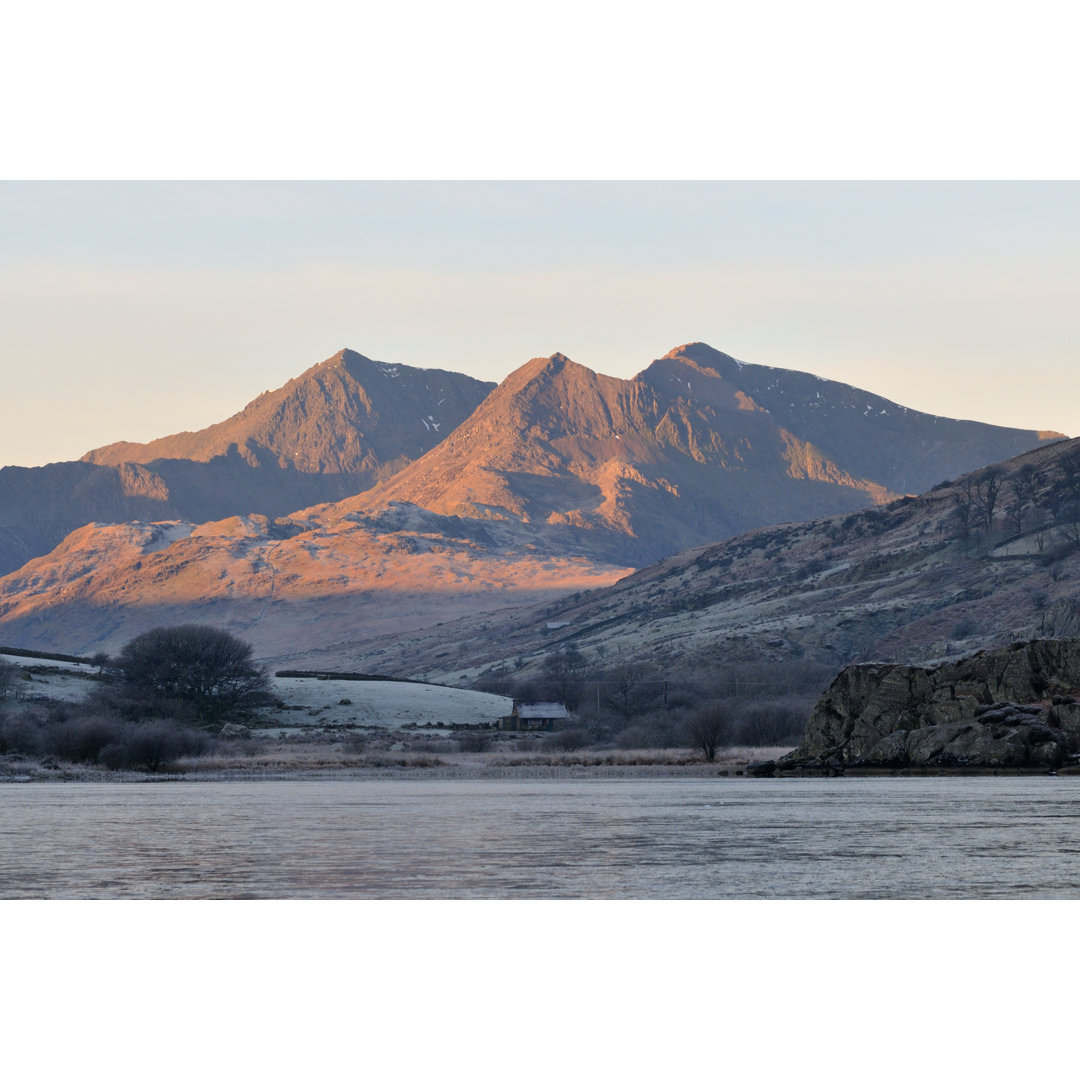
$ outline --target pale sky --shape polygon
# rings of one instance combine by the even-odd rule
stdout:
[[[1080,96],[1068,4],[1030,0],[1019,20],[1012,5],[916,0],[899,7],[846,0],[766,0],[754,5],[672,0],[657,12],[593,0],[553,0],[540,12],[485,0],[388,6],[309,0],[302,10],[245,0],[193,0],[182,9],[118,0],[93,5],[51,0],[13,9],[0,44],[0,93],[8,104],[0,164],[0,466],[67,460],[116,439],[141,441],[218,422],[346,345],[380,361],[451,369],[497,381],[533,357],[559,351],[600,372],[629,378],[675,346],[699,339],[744,361],[812,371],[941,415],[1079,434],[1080,180],[1071,104]]]
[[[453,369],[496,382],[533,357],[559,351],[599,372],[629,378],[674,346],[698,339],[748,362],[800,369],[853,384],[913,407],[942,415],[1077,434],[1080,397],[1080,184],[1073,182],[187,182],[7,182],[0,185],[0,336],[6,379],[0,406],[0,464],[30,465],[75,458],[93,447],[120,439],[140,441],[218,421],[346,345],[378,361]]]

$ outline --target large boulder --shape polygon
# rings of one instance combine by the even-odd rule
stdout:
[[[877,664],[853,665],[840,673],[814,708],[800,747],[778,763],[780,768],[835,765],[894,768],[910,766],[1057,768],[1080,750],[1080,639],[1029,641],[930,667]]]

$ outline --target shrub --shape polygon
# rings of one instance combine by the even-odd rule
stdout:
[[[961,620],[954,624],[949,634],[953,640],[960,640],[971,637],[979,633],[980,628],[978,623],[972,618],[968,617]]]
[[[213,741],[203,734],[179,728],[164,722],[141,724],[125,724],[119,733],[119,739],[103,748],[98,757],[101,763],[112,769],[146,768],[149,772],[155,772],[183,757],[206,755],[213,747]]]
[[[487,751],[491,744],[491,736],[483,732],[463,732],[456,736],[456,740],[459,751],[469,753],[481,753]]]
[[[804,699],[797,697],[782,697],[757,701],[742,708],[735,718],[732,735],[733,741],[741,745],[756,746],[773,746],[794,744],[802,738],[811,708]]]
[[[0,717],[0,755],[12,753],[30,756],[40,756],[42,752],[42,743],[40,726],[28,718],[20,717]]]
[[[568,751],[580,749],[591,744],[592,739],[587,729],[581,726],[571,726],[554,733],[549,740],[548,745],[553,749],[559,751]]]
[[[147,769],[153,773],[182,757],[206,754],[215,748],[214,741],[204,734],[181,728],[166,722],[136,723],[102,715],[72,716],[69,709],[57,709],[48,717],[9,719],[0,725],[0,752],[17,752],[30,756],[47,757],[78,764],[101,764],[112,769]]]
[[[49,721],[42,733],[42,749],[48,754],[62,760],[78,763],[95,763],[104,749],[120,739],[123,725],[115,720],[100,716],[92,716],[70,719],[63,715]]]

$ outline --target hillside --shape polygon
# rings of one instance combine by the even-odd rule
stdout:
[[[884,660],[917,663],[1033,637],[1080,636],[1080,439],[1038,449],[946,484],[922,496],[900,498],[886,505],[800,524],[768,527],[667,558],[608,587],[525,609],[489,616],[482,631],[467,622],[381,642],[377,651],[348,651],[345,662],[422,677],[470,679],[504,669],[528,679],[552,655],[571,648],[592,655],[655,663],[666,671],[722,671],[733,665],[797,659],[839,668],[852,661]],[[991,529],[986,528],[986,497],[991,501]]]
[[[43,648],[55,641],[70,642],[76,654],[118,650],[129,637],[155,626],[194,621],[215,624],[246,638],[263,658],[287,658],[311,649],[337,649],[341,642],[377,641],[388,635],[419,632],[463,615],[555,596],[616,581],[630,570],[530,545],[522,551],[520,531],[505,539],[498,530],[472,521],[449,533],[444,519],[437,531],[425,529],[424,515],[417,511],[392,532],[369,522],[342,521],[335,529],[303,529],[286,519],[273,522],[256,514],[203,524],[172,522],[89,525],[70,534],[50,555],[32,560],[0,581],[0,641],[23,648]]]

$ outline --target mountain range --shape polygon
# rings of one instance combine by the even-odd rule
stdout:
[[[376,363],[346,349],[218,425],[142,444],[118,443],[89,452],[80,462],[0,471],[0,533],[11,572],[0,580],[0,638],[10,644],[77,652],[116,648],[137,631],[167,621],[214,621],[246,636],[262,656],[282,658],[316,650],[325,658],[375,654],[365,645],[402,634],[424,641],[432,624],[466,614],[480,627],[493,610],[612,585],[639,567],[764,526],[894,506],[899,497],[1029,450],[1062,436],[928,416],[853,387],[801,373],[747,364],[699,343],[677,348],[628,381],[599,375],[559,354],[529,361],[496,387],[452,373]]]

